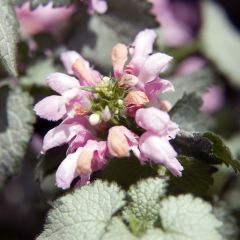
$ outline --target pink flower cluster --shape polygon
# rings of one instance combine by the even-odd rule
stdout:
[[[73,5],[66,7],[53,8],[52,2],[45,6],[40,6],[36,9],[32,11],[30,7],[30,3],[28,2],[19,7],[15,7],[16,14],[20,24],[21,32],[25,34],[32,35],[43,32],[51,32],[57,29],[68,20],[71,16],[76,10],[76,7]],[[107,4],[105,0],[88,0],[83,2],[87,4],[88,8],[88,14],[92,14],[95,12],[102,14],[107,11]]]
[[[112,58],[114,77],[103,76],[91,67],[89,63],[79,54],[73,51],[66,52],[61,55],[61,59],[69,75],[61,73],[54,73],[48,76],[47,85],[59,94],[47,97],[35,105],[35,111],[38,116],[53,121],[63,120],[61,124],[49,131],[45,136],[43,141],[42,154],[50,149],[67,143],[69,146],[66,157],[59,167],[56,173],[56,185],[63,189],[69,188],[71,183],[76,177],[80,176],[79,185],[87,184],[90,180],[92,172],[100,170],[105,167],[111,157],[128,157],[132,153],[138,158],[141,164],[148,162],[164,165],[173,175],[180,176],[183,168],[176,158],[177,154],[171,145],[169,140],[174,138],[179,130],[178,125],[170,120],[169,114],[164,110],[169,110],[169,106],[164,102],[159,104],[161,109],[157,108],[157,93],[175,90],[173,86],[169,81],[161,79],[158,75],[165,69],[172,58],[165,54],[152,52],[153,45],[156,35],[153,30],[147,29],[137,35],[134,42],[128,47],[120,43],[113,47]],[[127,60],[130,54],[131,59]]]

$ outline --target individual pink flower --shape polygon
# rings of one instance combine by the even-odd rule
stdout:
[[[88,13],[90,14],[94,14],[92,13],[96,12],[100,14],[102,14],[106,12],[107,10],[107,2],[104,0],[88,0],[87,4],[88,6]]]
[[[179,132],[179,128],[177,124],[171,121],[169,115],[165,112],[158,109],[154,107],[151,107],[147,108],[143,108],[138,110],[135,116],[136,123],[141,127],[147,131],[150,131],[155,134],[169,138],[175,138],[176,134]]]
[[[65,189],[69,188],[72,182],[77,176],[81,177],[79,186],[89,183],[91,173],[98,170],[103,168],[106,164],[106,156],[105,158],[107,148],[106,147],[106,143],[102,141],[98,142],[93,140],[88,140],[84,147],[80,147],[73,153],[68,154],[67,156],[60,165],[56,173],[56,185],[60,188]]]
[[[180,47],[187,44],[191,43],[196,36],[199,29],[201,20],[200,13],[200,8],[196,1],[182,1],[160,0],[147,0],[153,4],[151,12],[155,15],[157,20],[161,26],[160,31],[160,35],[166,45],[170,47]]]
[[[117,44],[113,49],[112,56],[114,73],[116,77],[123,79],[127,74],[127,79],[131,80],[131,75],[134,80],[135,84],[135,88],[145,92],[145,93],[149,99],[154,100],[157,98],[157,93],[163,93],[169,91],[174,91],[174,88],[170,81],[159,78],[159,74],[167,69],[169,63],[173,58],[163,53],[155,53],[151,54],[153,50],[153,45],[156,38],[156,34],[153,30],[149,29],[145,29],[139,33],[136,37],[134,42],[130,45],[130,49],[131,59],[128,65],[125,66],[127,54],[126,49],[127,47],[122,44]],[[120,79],[120,83],[122,82]]]
[[[30,8],[30,3],[28,2],[23,4],[23,5],[19,7],[15,7],[16,14],[20,24],[20,28],[21,32],[27,35],[33,35],[44,32],[51,32],[55,31],[61,26],[66,23],[66,22],[76,10],[74,6],[72,5],[68,7],[53,8],[52,3],[47,4],[49,5],[44,6],[40,6],[36,9],[32,11]]]
[[[202,97],[203,103],[201,107],[201,111],[205,113],[213,113],[220,109],[223,106],[225,99],[223,91],[219,86],[212,86],[208,88],[208,89],[203,95]]]
[[[148,131],[142,135],[139,141],[139,147],[141,154],[141,158],[142,162],[149,161],[149,160],[157,164],[159,164],[163,165],[175,176],[182,176],[181,172],[183,169],[182,165],[179,162],[176,158],[177,154],[171,145],[166,137],[161,137]]]
[[[137,124],[141,127],[147,131],[140,137],[139,142],[140,159],[142,163],[147,161],[151,161],[157,164],[161,164],[165,166],[173,175],[177,176],[181,176],[181,172],[183,168],[176,158],[177,154],[171,145],[168,139],[174,138],[179,131],[179,128],[177,124],[171,121],[169,115],[165,112],[153,107],[140,109],[136,112],[135,119]]]
[[[131,149],[134,153],[138,144],[138,137],[137,135],[133,133],[125,127],[123,126],[115,126],[109,129],[109,130],[107,142],[108,146],[108,149],[110,153],[113,157],[126,157],[130,156],[130,151]]]

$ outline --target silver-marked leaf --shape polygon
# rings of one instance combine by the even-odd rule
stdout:
[[[0,144],[1,148],[0,153],[0,188],[6,180],[6,179],[15,174],[19,168],[20,162],[24,156],[27,145],[30,139],[33,128],[33,124],[35,119],[32,108],[32,99],[28,93],[22,91],[21,89],[17,88],[12,89],[8,86],[2,86],[0,89],[0,110],[1,114],[0,123]]]
[[[140,235],[145,232],[148,228],[153,226],[154,222],[157,220],[160,200],[165,194],[166,188],[166,181],[160,178],[148,178],[150,179],[140,181],[137,185],[133,185],[128,192],[130,202],[125,208],[123,212],[124,219],[129,223],[131,229],[135,235]]]
[[[113,218],[110,224],[107,229],[107,231],[104,235],[101,240],[137,240],[138,238],[131,233],[128,229],[127,227],[120,218]]]
[[[16,19],[15,12],[9,0],[1,0],[0,13],[0,60],[4,67],[11,75],[16,76],[17,76],[16,55],[17,51],[18,31],[18,23]]]
[[[232,84],[236,87],[240,88],[240,70],[239,66],[240,44],[240,35],[227,18],[227,16],[224,11],[224,10],[213,1],[203,1],[203,16],[204,22],[201,34],[202,48],[206,56],[215,63],[219,70],[228,77]]]
[[[113,214],[123,206],[124,202],[124,192],[115,184],[109,184],[99,181],[97,181],[92,184],[81,188],[56,200],[53,205],[53,209],[48,214],[44,230],[37,239],[40,240],[61,240],[65,239],[72,240],[93,240],[100,239],[105,232],[105,230],[111,219]]]
[[[42,5],[43,6],[45,6],[49,4],[50,3],[54,4],[53,5],[53,7],[60,7],[68,5],[74,1],[72,0],[18,0],[20,4],[23,4],[25,2],[30,2],[31,9],[33,10],[38,7]]]
[[[223,224],[212,214],[212,209],[211,205],[199,198],[195,198],[191,195],[181,195],[177,197],[172,196],[165,199],[161,202],[161,206],[159,212],[161,220],[162,231],[159,230],[158,233],[162,240],[223,240],[217,229]],[[149,240],[151,238],[144,238]]]

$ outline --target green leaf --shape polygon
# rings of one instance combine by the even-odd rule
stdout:
[[[236,172],[240,172],[240,162],[234,159],[229,148],[226,146],[221,138],[215,134],[211,132],[201,133],[192,133],[181,131],[171,142],[175,149],[179,153],[177,154],[185,156],[194,157],[200,160],[205,161],[211,164],[219,164],[223,163],[227,165],[232,167]]]
[[[239,146],[240,138],[240,134],[236,134],[238,135],[235,135],[228,140],[227,140],[226,144],[227,142],[227,147],[228,145],[234,157],[235,158],[240,159],[240,144]]]
[[[137,240],[138,238],[133,235],[128,229],[125,224],[124,224],[120,218],[113,218],[110,224],[107,229],[107,231],[104,235],[101,240]]]
[[[202,49],[207,57],[213,61],[221,72],[226,75],[234,86],[240,88],[240,70],[239,66],[240,44],[240,35],[237,31],[231,24],[222,8],[212,1],[203,1],[203,18],[204,22],[201,34]]]
[[[11,5],[10,1],[6,0],[1,0],[0,15],[0,60],[5,68],[9,73],[10,74],[14,76],[17,76],[17,70],[16,55],[17,51],[18,31],[18,23],[16,19],[15,12],[12,5]]]
[[[30,86],[42,87],[46,86],[46,82],[45,81],[47,76],[52,73],[55,72],[57,72],[61,70],[61,68],[54,65],[53,61],[50,57],[49,59],[45,59],[39,60],[27,69],[27,71],[25,75],[19,79],[21,85],[25,87],[32,87]]]
[[[140,181],[136,186],[132,186],[128,192],[129,201],[128,206],[124,209],[123,214],[124,218],[129,224],[132,231],[135,235],[140,235],[145,232],[147,228],[153,227],[154,222],[158,219],[158,210],[160,205],[160,199],[165,195],[166,187],[166,181],[162,179],[158,178],[151,178],[149,179]]]
[[[1,148],[0,155],[0,188],[3,184],[8,178],[16,173],[20,166],[20,162],[24,156],[29,140],[30,140],[33,128],[33,124],[35,119],[32,108],[32,99],[28,93],[24,92],[19,88],[11,88],[8,86],[2,86],[0,89],[0,98],[1,96],[0,105],[1,116],[0,123],[0,144]]]
[[[111,159],[111,160],[104,170],[100,173],[100,178],[111,182],[117,182],[118,184],[119,185],[125,189],[128,189],[130,185],[131,185],[142,179],[158,175],[157,170],[158,169],[153,167],[148,164],[144,165],[141,165],[138,159],[132,156],[128,158],[124,158],[116,159],[118,158]]]
[[[211,132],[208,132],[202,135],[205,137],[213,144],[212,150],[212,154],[220,161],[228,166],[230,165],[235,171],[236,172],[240,172],[240,163],[238,160],[234,160],[232,155],[230,149],[226,146],[221,138],[215,134]]]
[[[160,96],[163,99],[170,101],[172,105],[176,104],[179,100],[183,98],[184,95],[190,95],[194,93],[195,93],[197,97],[199,97],[206,91],[209,86],[213,84],[216,77],[213,73],[209,68],[206,67],[194,73],[186,76],[174,77],[170,79],[174,85],[174,86],[176,90],[175,92],[171,92],[165,93]]]
[[[73,0],[19,0],[19,4],[23,4],[25,2],[30,2],[31,6],[30,4],[32,10],[33,10],[39,6],[41,5],[44,6],[50,4],[48,3],[52,3],[53,5],[53,7],[59,7],[66,6],[73,2]]]
[[[194,93],[193,93],[186,95],[186,94],[179,100],[171,110],[170,113],[171,119],[178,124],[181,130],[186,131],[192,132],[201,131],[205,131],[213,125],[213,123],[212,119],[208,116],[204,114],[199,110],[202,104],[202,100]]]
[[[213,183],[213,179],[212,175],[216,170],[215,168],[203,161],[194,158],[183,156],[179,156],[178,159],[181,163],[184,168],[183,174],[181,178],[174,177],[172,176],[169,182],[170,187],[171,191],[174,191],[186,193],[191,193],[195,195],[206,195],[209,189],[210,185],[214,184]]]
[[[161,202],[161,206],[159,212],[161,220],[162,231],[158,230],[159,239],[168,240],[204,240],[223,240],[217,229],[222,225],[220,221],[212,214],[212,209],[211,205],[199,198],[195,198],[191,195],[187,194],[188,195],[181,195],[177,197],[172,196],[165,199]]]
[[[39,240],[48,239],[46,240],[66,239],[93,240],[100,239],[103,235],[108,224],[111,219],[113,214],[123,206],[124,202],[124,192],[115,184],[108,185],[108,184],[100,181],[96,181],[89,186],[85,186],[78,190],[75,190],[72,194],[68,194],[60,198],[54,202],[53,209],[49,211],[44,230],[37,239]]]
[[[138,32],[147,28],[152,28],[156,26],[156,22],[154,17],[150,13],[151,4],[144,0],[123,0],[119,1],[113,0],[108,0],[108,10],[105,14],[101,15],[86,16],[85,19],[81,18],[77,29],[74,29],[75,35],[69,42],[68,45],[70,49],[74,49],[79,52],[98,68],[104,70],[106,75],[112,70],[111,55],[111,51],[113,46],[120,42],[127,44],[133,43],[135,37]]]

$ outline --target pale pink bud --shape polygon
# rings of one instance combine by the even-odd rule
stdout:
[[[127,88],[135,86],[138,82],[138,78],[135,76],[131,74],[124,74],[120,79],[118,83],[119,86],[122,87]]]
[[[93,152],[91,148],[84,147],[81,152],[79,157],[77,161],[77,171],[79,174],[80,175],[86,175],[91,173],[92,172],[91,165],[93,154]]]
[[[92,76],[90,71],[85,65],[84,61],[82,59],[78,58],[72,66],[72,69],[75,75],[81,79],[82,77],[85,80],[88,85],[95,85],[95,82],[93,76]]]
[[[132,106],[141,107],[147,104],[148,102],[149,104],[149,100],[146,94],[142,91],[132,91],[128,93],[124,100],[124,104],[127,108],[128,107]]]
[[[126,137],[125,136],[120,130],[119,128],[114,127],[109,130],[108,139],[108,148],[111,155],[115,157],[125,157],[129,156],[129,152],[130,148]]]
[[[112,52],[112,62],[115,76],[117,77],[121,76],[121,75],[123,71],[124,65],[127,60],[128,55],[128,51],[126,45],[119,43],[113,47]]]

